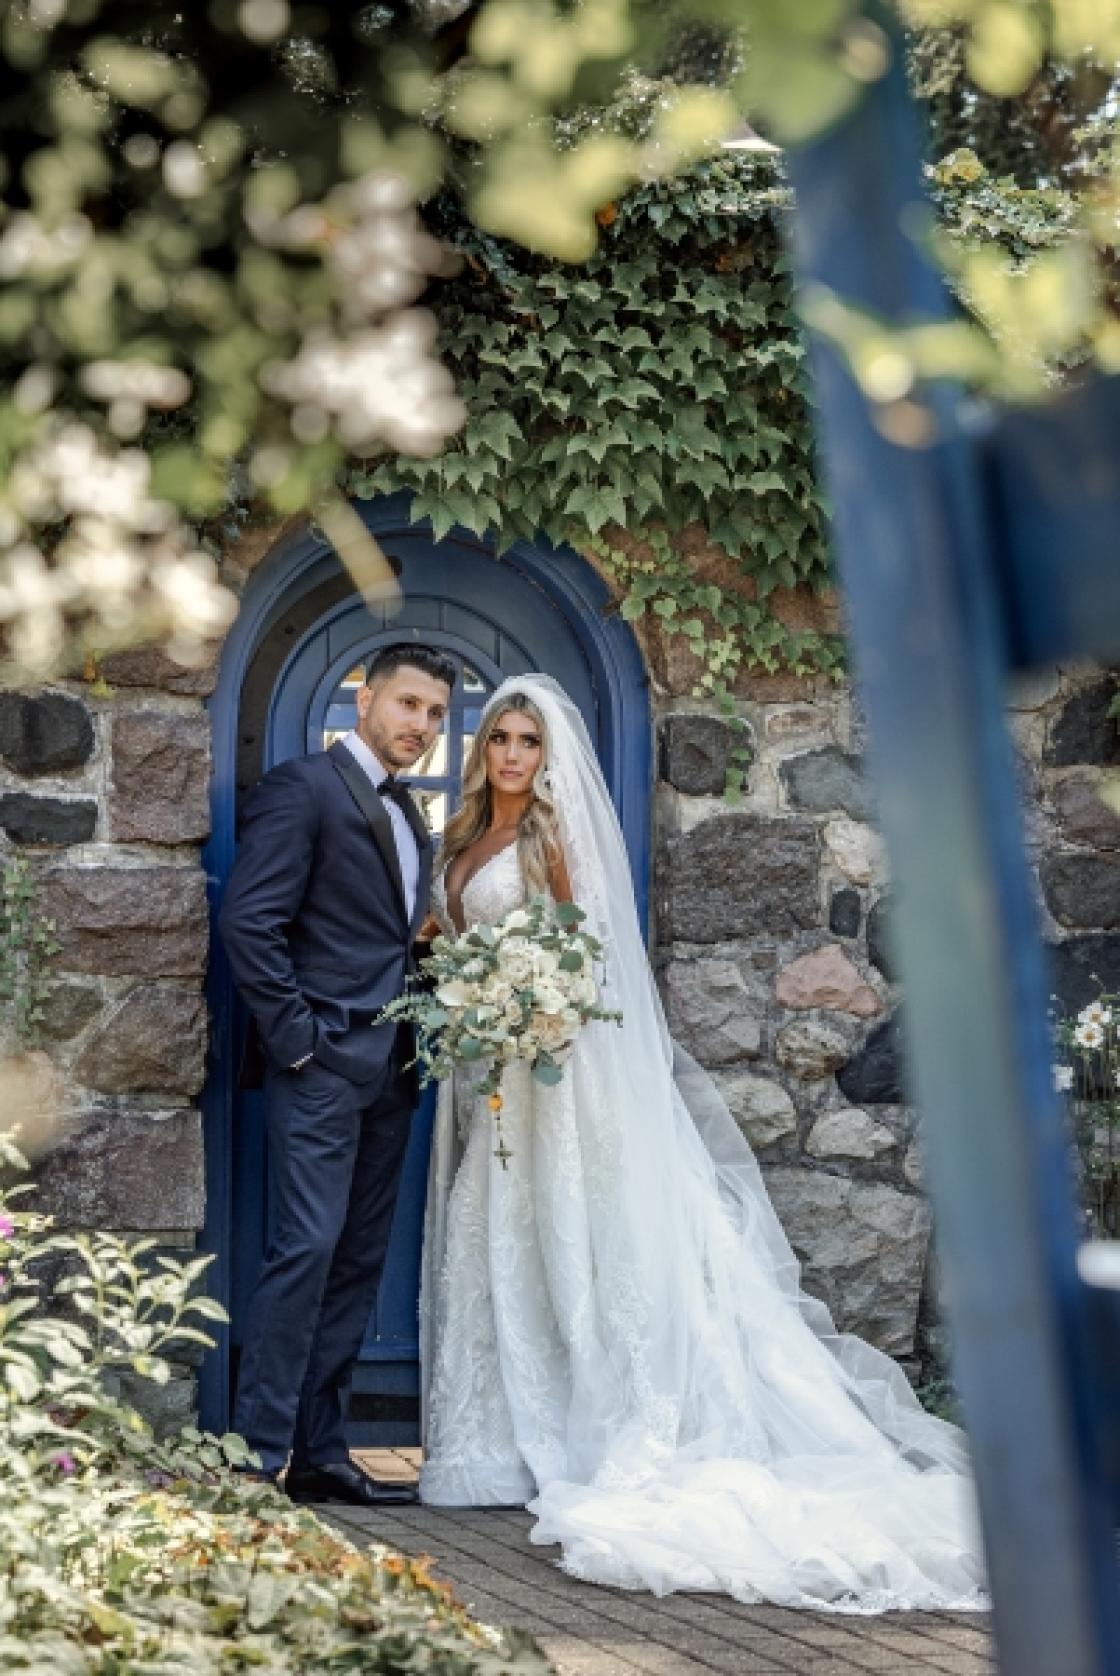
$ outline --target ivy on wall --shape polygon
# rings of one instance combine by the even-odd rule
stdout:
[[[352,473],[348,487],[361,497],[411,488],[413,519],[429,519],[437,539],[456,526],[493,539],[498,549],[539,534],[594,554],[621,591],[621,613],[632,621],[648,613],[684,636],[703,664],[698,688],[725,695],[741,666],[814,672],[839,670],[840,646],[836,637],[786,627],[767,604],[777,588],[829,586],[824,509],[814,472],[801,340],[777,229],[789,197],[774,153],[735,151],[709,161],[679,179],[648,184],[600,211],[601,244],[586,266],[561,267],[499,242],[465,224],[448,199],[436,205],[432,220],[463,256],[462,272],[431,299],[441,321],[443,352],[469,409],[468,425],[440,456],[430,460],[389,459]],[[670,538],[696,526],[732,563],[720,582],[701,578]]]

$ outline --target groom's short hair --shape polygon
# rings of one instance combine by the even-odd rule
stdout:
[[[403,667],[415,668],[454,689],[458,674],[457,665],[450,656],[432,647],[418,643],[404,642],[378,648],[369,659],[365,672],[365,685],[371,686],[390,677]]]

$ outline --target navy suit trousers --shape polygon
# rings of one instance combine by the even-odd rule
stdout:
[[[276,1473],[291,1458],[292,1467],[338,1463],[347,1460],[343,1407],[352,1371],[375,1300],[386,1253],[416,1093],[411,1079],[401,1074],[396,1053],[384,1088],[375,1095],[312,1060],[299,1071],[272,1071],[265,1085],[270,1164],[271,1235],[252,1303],[240,1366],[234,1427],[260,1456],[265,1469]]]

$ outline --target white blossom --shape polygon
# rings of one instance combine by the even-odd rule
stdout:
[[[1087,1005],[1078,1015],[1078,1023],[1096,1025],[1103,1028],[1112,1021],[1112,1010],[1099,1002],[1094,1002]]]
[[[43,278],[53,277],[63,270],[76,264],[89,248],[93,238],[93,226],[83,214],[69,214],[51,228],[31,212],[21,211],[12,215],[0,236],[0,279],[15,279],[28,275]]]
[[[390,324],[341,337],[324,331],[307,338],[293,361],[273,364],[262,373],[262,384],[295,406],[318,409],[331,418],[340,441],[349,449],[366,450],[380,442],[412,454],[434,454],[464,421],[466,408],[455,394],[450,371],[429,355],[438,334],[435,319],[427,310],[412,309],[393,318]]]

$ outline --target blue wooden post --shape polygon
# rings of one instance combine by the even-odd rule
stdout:
[[[859,684],[869,717],[871,766],[893,875],[895,943],[906,996],[905,1029],[924,1132],[958,1382],[974,1452],[1002,1668],[1016,1676],[1104,1676],[1120,1672],[1120,1610],[1112,1529],[1115,1510],[1105,1468],[1109,1392],[1093,1352],[1090,1297],[1076,1275],[1077,1218],[1060,1110],[1052,1086],[1046,1013],[1049,985],[1023,848],[1014,763],[1004,721],[1007,677],[1013,666],[1120,647],[1120,570],[1107,566],[1106,543],[1120,532],[1116,387],[1101,386],[1053,414],[994,417],[986,437],[968,433],[956,391],[922,392],[937,435],[933,445],[911,449],[887,440],[836,350],[818,341],[813,362],[820,438],[835,508],[835,541]],[[917,127],[896,48],[893,68],[841,127],[791,155],[799,274],[893,323],[948,316],[952,305],[913,234],[923,217]]]

